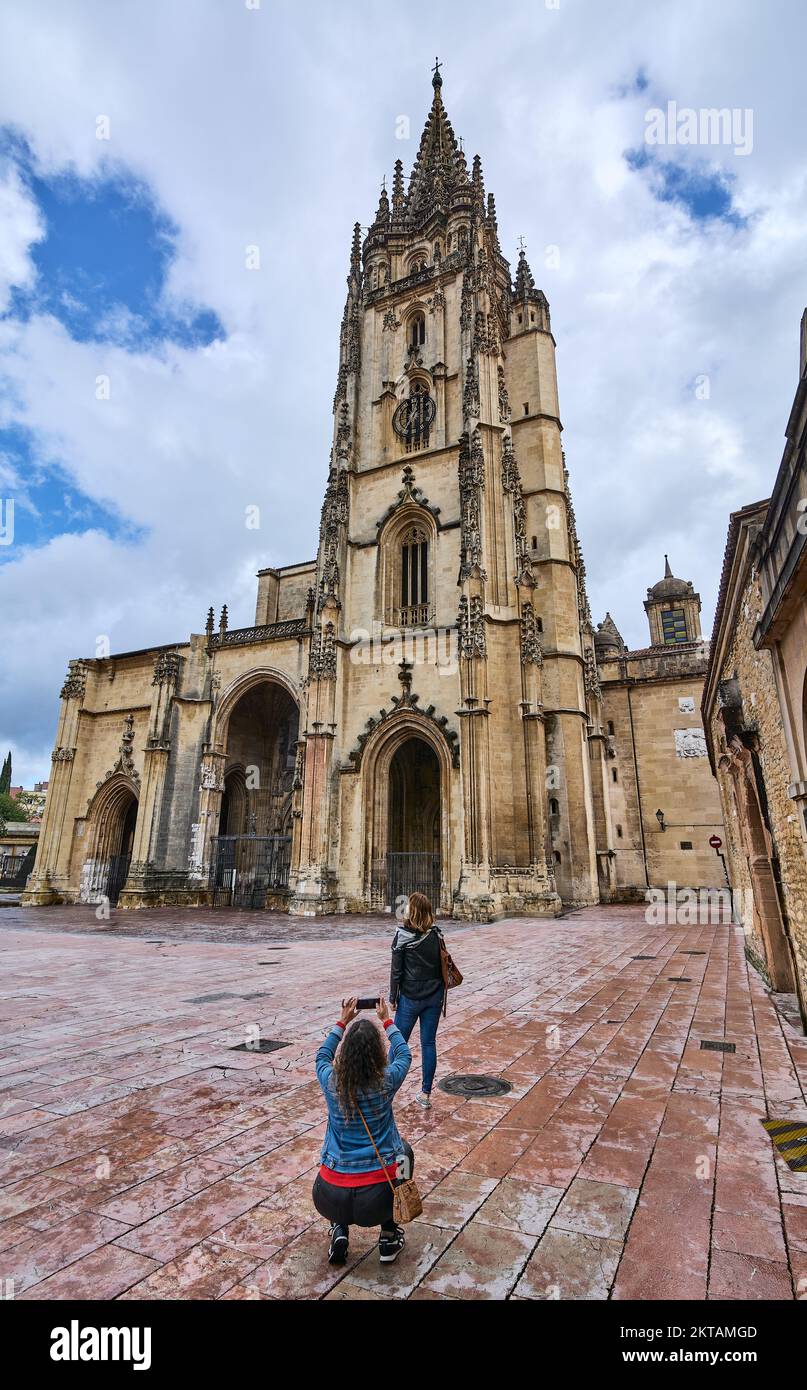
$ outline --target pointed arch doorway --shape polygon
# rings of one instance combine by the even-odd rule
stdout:
[[[80,901],[92,902],[106,899],[111,907],[116,905],[127,878],[131,863],[139,803],[136,788],[126,776],[114,776],[98,792],[91,806],[88,819],[90,851],[83,868]]]
[[[367,833],[368,899],[373,906],[396,910],[411,892],[423,892],[437,908],[446,907],[446,874],[448,858],[448,796],[450,759],[441,741],[421,731],[421,720],[404,720],[387,734],[372,751],[366,766],[368,807]]]

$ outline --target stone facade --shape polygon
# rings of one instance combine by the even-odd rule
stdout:
[[[650,589],[645,604],[653,646],[629,652],[609,614],[594,635],[600,676],[608,763],[608,788],[614,837],[614,897],[620,900],[643,900],[649,889],[718,889],[726,885],[722,864],[709,842],[711,836],[722,836],[722,815],[717,787],[710,768],[700,708],[709,647],[700,634],[700,598],[689,581],[676,580],[666,562],[664,578]]]
[[[746,929],[749,953],[775,989],[798,994],[803,1017],[807,1023],[807,675],[807,571],[804,515],[807,495],[807,465],[804,442],[807,419],[807,312],[802,321],[800,379],[787,430],[787,443],[771,499],[748,506],[731,516],[703,706],[710,752],[719,782],[727,832],[728,860],[738,913]]]
[[[365,238],[354,228],[340,337],[333,434],[316,559],[259,573],[254,627],[234,630],[210,611],[204,632],[172,647],[71,663],[64,689],[40,854],[27,902],[107,898],[129,908],[158,902],[278,904],[301,916],[392,907],[415,886],[427,891],[442,911],[483,921],[509,913],[549,914],[617,895],[610,748],[583,562],[563,452],[549,307],[521,250],[514,277],[500,247],[493,195],[486,195],[480,158],[469,169],[442,102],[442,78],[435,70],[432,103],[409,182],[399,160]],[[698,760],[674,755],[667,711],[652,712],[650,697],[638,716],[642,748],[661,727],[672,769],[663,793],[674,810],[674,790]],[[670,683],[653,661],[647,685]]]

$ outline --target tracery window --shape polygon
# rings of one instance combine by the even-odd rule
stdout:
[[[418,347],[424,344],[426,333],[426,325],[425,314],[419,311],[411,316],[408,326],[408,342],[410,347]]]
[[[399,621],[401,626],[419,625],[429,621],[430,614],[429,591],[429,542],[427,532],[415,524],[404,532],[400,541],[400,604]]]

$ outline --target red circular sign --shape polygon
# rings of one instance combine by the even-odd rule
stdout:
[[[712,835],[709,840],[709,843],[712,848],[717,851],[722,847],[722,842],[721,838],[716,835]]]

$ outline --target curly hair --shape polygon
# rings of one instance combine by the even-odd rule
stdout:
[[[368,1019],[360,1019],[345,1032],[334,1067],[334,1079],[337,1096],[344,1116],[348,1118],[355,1114],[357,1109],[357,1097],[359,1092],[379,1092],[383,1087],[387,1061],[387,1053],[379,1029]]]

